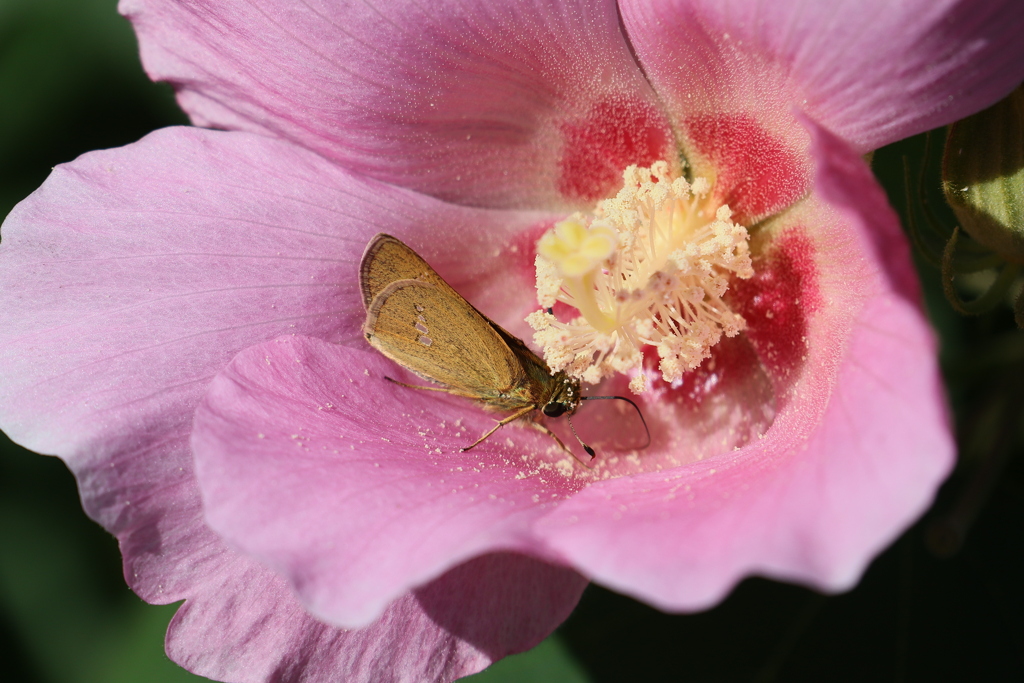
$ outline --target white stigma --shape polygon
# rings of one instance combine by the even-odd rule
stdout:
[[[601,201],[592,215],[575,214],[548,231],[538,242],[536,264],[538,301],[546,310],[559,301],[578,309],[581,315],[567,324],[544,310],[533,313],[527,319],[552,371],[562,371],[592,384],[616,372],[635,374],[629,386],[637,394],[646,388],[642,348],[649,345],[659,351],[661,376],[667,383],[679,380],[684,372],[697,368],[724,335],[733,337],[746,327],[743,318],[729,309],[722,299],[733,276],[745,279],[753,276],[746,228],[731,221],[731,212],[727,205],[713,207],[709,198],[710,184],[700,177],[691,184],[684,179],[672,177],[668,164],[662,160],[645,169],[631,166],[623,172],[624,188],[613,198]]]

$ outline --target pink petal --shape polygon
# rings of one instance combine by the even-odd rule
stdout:
[[[5,223],[0,276],[3,382],[0,391],[7,433],[32,448],[70,458],[102,457],[86,444],[121,432],[124,424],[177,421],[176,433],[187,433],[186,420],[210,378],[243,347],[286,333],[305,333],[336,341],[357,339],[365,314],[357,289],[357,263],[370,236],[382,230],[407,238],[453,283],[471,292],[490,285],[497,265],[516,261],[512,236],[545,219],[542,215],[480,211],[452,206],[371,181],[358,180],[310,152],[262,137],[178,128],[157,132],[129,148],[91,153],[56,170],[44,186],[14,210]],[[526,305],[533,295],[508,286],[494,299]],[[478,256],[466,260],[466,249]]]
[[[316,621],[299,608],[285,581],[249,559],[233,562],[224,585],[211,580],[178,610],[168,632],[168,655],[191,671],[223,681],[362,681],[369,683],[448,681],[478,672],[497,659],[533,647],[567,615],[583,587],[579,575],[514,554],[489,555],[459,567],[414,594],[405,595],[389,607],[378,621],[359,631],[340,630]],[[561,604],[566,612],[558,614],[550,604]]]
[[[863,152],[964,117],[998,100],[1024,80],[1024,14],[1016,0],[914,0],[905,2],[848,0],[820,3],[783,0],[767,3],[750,0],[622,0],[623,22],[647,75],[680,121],[696,114],[743,114],[755,116],[765,128],[784,138],[800,133],[793,126],[792,109],[801,110]]]
[[[419,392],[384,380],[401,369],[375,351],[358,351],[311,338],[289,336],[242,351],[213,382],[195,417],[192,442],[208,523],[231,543],[285,575],[312,613],[341,626],[361,626],[377,618],[389,602],[469,559],[495,550],[514,550],[558,561],[528,533],[536,518],[583,486],[571,459],[540,433],[509,426],[469,452],[459,452],[495,423],[490,417],[468,401],[433,392]],[[579,578],[577,590],[535,606],[552,616],[551,629],[574,607],[585,581]],[[524,461],[537,471],[527,477]]]
[[[211,378],[242,348],[285,333],[317,334],[333,340],[356,339],[365,313],[356,290],[358,260],[369,237],[382,229],[404,237],[428,254],[455,284],[472,279],[488,287],[497,263],[517,263],[510,236],[528,228],[539,216],[458,208],[374,182],[357,180],[314,154],[266,137],[178,128],[160,131],[127,148],[92,153],[56,169],[41,189],[18,206],[4,222],[0,256],[0,425],[13,439],[34,450],[61,456],[75,472],[87,512],[120,538],[128,583],[145,599],[162,604],[188,598],[190,613],[236,614],[231,627],[193,638],[181,626],[171,633],[170,649],[199,673],[220,671],[242,657],[258,672],[298,666],[316,648],[339,637],[316,624],[285,592],[252,592],[250,585],[271,585],[271,573],[230,550],[204,525],[188,442],[193,412]],[[264,627],[287,646],[265,651],[251,631]],[[494,298],[524,306],[532,296],[513,286]],[[335,671],[312,668],[303,680],[337,680]],[[198,643],[203,648],[188,655],[174,643]],[[426,637],[452,644],[443,628]],[[462,258],[464,247],[482,254],[471,262]],[[316,659],[329,668],[341,659]],[[454,643],[456,659],[468,650]]]
[[[589,202],[614,190],[629,162],[647,164],[670,153],[675,146],[657,100],[633,60],[620,30],[616,6],[612,0],[567,2],[553,0],[404,2],[298,3],[282,0],[254,2],[171,2],[167,0],[122,0],[120,10],[132,21],[139,37],[144,65],[153,79],[173,82],[181,103],[198,125],[265,132],[297,142],[361,173],[460,203],[491,206],[561,207]]]
[[[717,601],[744,575],[761,574],[806,582],[830,591],[851,587],[872,557],[925,509],[952,463],[953,451],[935,360],[935,345],[913,290],[908,251],[895,217],[865,165],[847,145],[811,123],[817,160],[816,195],[771,227],[783,237],[795,230],[812,238],[820,296],[828,303],[810,317],[806,352],[797,381],[781,397],[781,408],[765,437],[745,447],[666,473],[651,473],[594,484],[555,509],[536,529],[581,571],[597,581],[667,609],[697,609]]]

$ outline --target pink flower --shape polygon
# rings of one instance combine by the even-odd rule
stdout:
[[[1023,18],[1015,2],[699,2],[553,2],[327,3],[122,0],[152,78],[172,81],[195,124],[232,132],[182,128],[159,131],[126,148],[94,152],[60,168],[4,222],[0,261],[0,426],[20,444],[64,459],[77,475],[86,511],[120,539],[128,583],[151,603],[186,600],[168,629],[170,657],[196,673],[228,681],[448,681],[538,643],[568,615],[589,579],[673,611],[708,606],[753,572],[840,591],[853,585],[871,557],[925,509],[953,458],[931,333],[922,317],[908,252],[894,215],[859,154],[956,119],[996,101],[1024,79]],[[518,335],[529,337],[523,317],[536,307],[533,277],[534,242],[551,223],[616,191],[624,166],[678,158],[677,145],[695,172],[713,180],[712,197],[753,233],[754,277],[732,283],[729,300],[747,324],[674,389],[660,382],[641,399],[655,442],[633,455],[615,405],[586,404],[575,425],[599,450],[600,467],[585,473],[532,431],[507,427],[467,454],[457,452],[492,422],[465,401],[406,389],[380,381],[397,368],[363,343],[356,266],[370,236],[385,231],[406,240],[477,307]]]

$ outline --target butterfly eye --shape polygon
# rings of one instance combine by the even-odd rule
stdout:
[[[566,412],[566,406],[562,403],[551,402],[545,405],[541,411],[548,417],[558,417],[562,415]]]

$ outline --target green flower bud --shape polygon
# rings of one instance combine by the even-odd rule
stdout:
[[[963,229],[975,240],[1010,262],[1024,264],[1024,87],[1020,87],[1006,98],[988,109],[953,124],[948,131],[943,162],[943,190]]]

